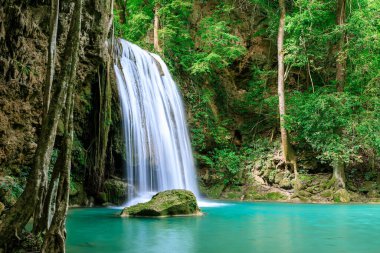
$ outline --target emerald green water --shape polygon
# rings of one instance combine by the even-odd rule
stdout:
[[[206,207],[201,209],[207,214],[201,217],[147,218],[121,218],[117,216],[120,210],[102,208],[82,209],[70,209],[67,224],[67,253],[102,253],[109,252],[147,253],[151,252],[158,253],[246,253],[276,252],[287,253],[293,252],[322,253],[331,252],[337,253],[354,252],[361,252],[365,253],[380,252],[380,205],[327,205],[305,204],[265,203],[244,203],[240,202],[218,207]]]

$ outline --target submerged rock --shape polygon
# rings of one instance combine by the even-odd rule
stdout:
[[[194,194],[187,190],[168,190],[166,191],[160,192],[153,196],[151,200],[145,203],[140,203],[136,205],[123,209],[120,215],[123,217],[132,216],[141,216],[145,217],[149,216],[153,217],[164,216],[191,215],[200,215],[202,214],[197,204],[196,198]]]

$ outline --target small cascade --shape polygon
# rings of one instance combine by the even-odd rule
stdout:
[[[127,41],[119,39],[117,49],[118,59],[114,67],[116,75],[123,116],[123,130],[125,139],[126,155],[126,172],[129,184],[135,187],[128,187],[128,201],[126,205],[130,205],[149,200],[155,192],[171,189],[188,189],[198,196],[198,189],[196,180],[194,163],[186,121],[184,106],[176,84],[172,78],[166,65],[158,55],[150,53]]]

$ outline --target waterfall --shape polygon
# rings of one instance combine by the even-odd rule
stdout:
[[[172,78],[166,65],[158,55],[150,53],[127,41],[120,39],[118,43],[117,51],[118,57],[117,62],[114,66],[120,98],[123,117],[123,128],[126,152],[126,173],[129,184],[135,187],[128,187],[128,205],[149,200],[155,192],[171,189],[189,189],[198,197],[198,192],[191,146],[186,121],[184,106],[175,82]]]

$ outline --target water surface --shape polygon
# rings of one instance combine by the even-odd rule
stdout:
[[[138,253],[226,253],[295,252],[320,253],[332,252],[336,253],[345,252],[361,252],[365,253],[380,252],[380,205],[327,205],[305,204],[265,203],[243,203],[239,202],[217,207],[205,207],[201,209],[207,214],[202,217],[144,218],[121,218],[117,216],[120,210],[103,208],[81,209],[70,209],[67,224],[68,235],[67,242],[67,251],[77,253],[119,252]]]

